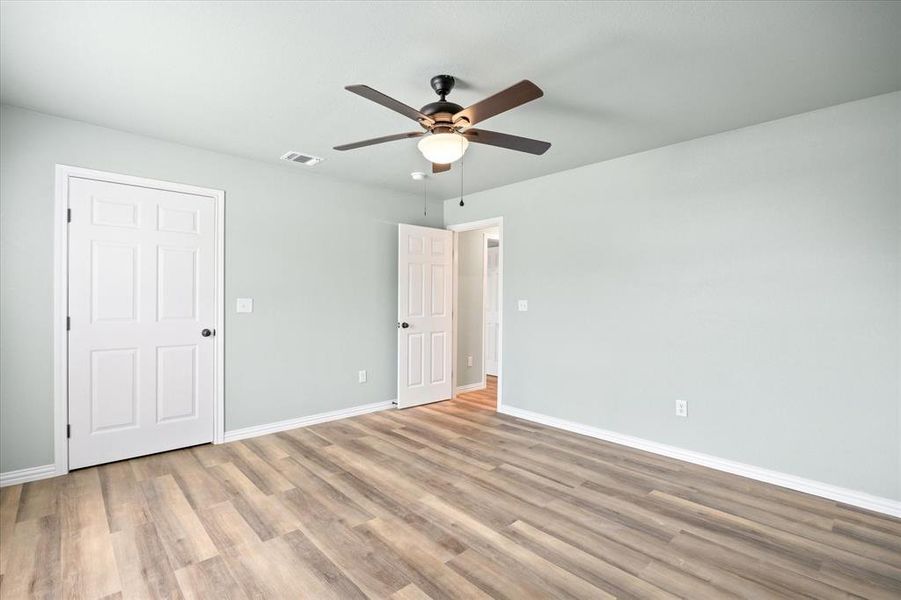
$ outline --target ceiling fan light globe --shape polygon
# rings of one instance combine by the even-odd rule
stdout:
[[[470,142],[463,136],[455,133],[439,133],[425,136],[419,142],[417,146],[420,151],[428,161],[437,164],[450,164],[462,158]]]

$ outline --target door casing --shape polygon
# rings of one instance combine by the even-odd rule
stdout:
[[[55,476],[69,473],[67,425],[68,421],[68,270],[69,249],[68,228],[68,210],[69,182],[70,178],[82,178],[212,197],[215,208],[215,278],[216,334],[214,342],[214,443],[222,443],[224,435],[224,342],[225,338],[224,315],[224,211],[225,191],[65,165],[56,165],[55,177],[54,246],[53,340],[53,385],[54,423],[53,428]]]

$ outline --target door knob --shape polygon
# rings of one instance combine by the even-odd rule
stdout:
[[[204,337],[210,337],[214,332],[209,329],[204,329],[201,331],[201,335]]]
[[[397,326],[399,327],[397,328],[403,328],[405,329],[410,327],[409,323],[405,322],[399,322]]]

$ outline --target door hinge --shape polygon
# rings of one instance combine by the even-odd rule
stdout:
[[[66,318],[66,327],[67,331],[71,330],[71,319],[68,315]]]
[[[71,223],[72,219],[72,210],[73,209],[69,208],[67,210],[67,222]]]
[[[67,424],[67,438],[71,438],[71,425],[69,424]]]

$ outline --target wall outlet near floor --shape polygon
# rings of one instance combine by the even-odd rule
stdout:
[[[685,400],[677,399],[675,402],[675,412],[676,416],[681,417],[687,417],[687,401]]]
[[[518,300],[518,311],[524,312],[528,311],[528,301],[526,300]]]
[[[367,371],[365,370],[362,370],[358,371],[358,382],[361,383],[366,383],[367,379]]]
[[[468,367],[472,367],[473,365],[473,358],[470,354],[470,356],[467,356],[467,365]]]

